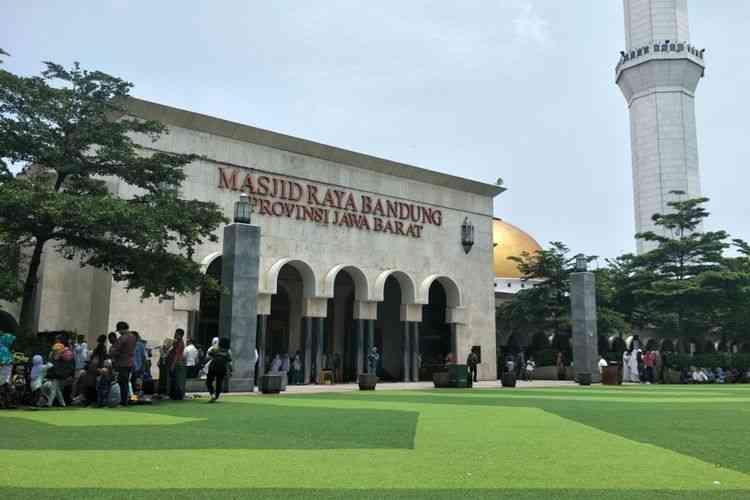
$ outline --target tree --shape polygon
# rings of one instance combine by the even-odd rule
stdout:
[[[631,292],[634,298],[643,302],[645,308],[650,309],[649,322],[666,336],[682,336],[687,338],[704,335],[716,328],[720,304],[727,287],[741,276],[726,269],[723,253],[729,246],[727,233],[723,231],[700,231],[703,221],[710,215],[704,207],[709,198],[692,198],[668,203],[672,211],[666,214],[655,214],[652,219],[656,225],[665,230],[666,235],[651,231],[637,234],[637,238],[658,244],[653,250],[637,256],[629,257],[632,271],[631,278],[638,287]],[[682,196],[684,192],[672,190],[671,194]]]
[[[98,71],[83,70],[77,63],[70,69],[47,61],[41,77],[24,77],[0,70],[0,156],[3,160],[0,176],[0,219],[4,239],[11,244],[22,244],[28,255],[27,269],[20,292],[22,303],[20,325],[22,331],[30,331],[34,293],[43,248],[54,248],[66,258],[111,272],[114,280],[124,282],[127,289],[140,289],[144,298],[194,292],[205,284],[215,287],[216,283],[203,275],[198,264],[192,260],[194,249],[205,241],[216,241],[215,231],[225,220],[217,204],[180,198],[179,189],[185,178],[184,166],[198,158],[194,155],[150,153],[136,145],[131,136],[140,135],[156,140],[168,130],[160,123],[127,118],[124,106],[132,84]],[[127,198],[118,197],[107,189],[107,180],[119,180],[134,188],[134,194]],[[24,168],[20,175],[11,174],[10,166]]]
[[[569,257],[569,248],[560,242],[551,242],[550,247],[533,253],[524,252],[519,256],[507,257],[516,263],[525,280],[532,280],[533,286],[519,292],[509,301],[501,306],[496,316],[501,328],[514,333],[518,332],[530,336],[539,332],[570,333],[570,304],[569,295],[570,287],[569,278],[576,257]]]

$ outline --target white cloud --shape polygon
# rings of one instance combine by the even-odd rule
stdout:
[[[534,7],[531,3],[525,3],[519,6],[520,10],[516,18],[512,21],[514,28],[516,38],[520,41],[534,43],[540,45],[545,45],[549,39],[549,22],[536,13]]]

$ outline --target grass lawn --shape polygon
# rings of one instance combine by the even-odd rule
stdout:
[[[605,388],[596,386],[588,388],[386,391],[264,397],[227,397],[213,406],[202,400],[120,410],[0,411],[0,498],[83,499],[335,498],[346,499],[387,498],[656,499],[750,499],[750,386],[636,386]]]

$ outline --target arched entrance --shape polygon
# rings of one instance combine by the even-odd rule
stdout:
[[[422,321],[420,325],[420,340],[421,364],[423,376],[431,380],[432,372],[441,371],[445,364],[447,355],[451,352],[451,326],[446,322],[447,300],[445,289],[439,281],[435,280],[430,286],[428,294],[428,303],[422,307]]]
[[[355,284],[351,275],[346,270],[342,270],[337,273],[334,283],[333,298],[328,299],[327,316],[325,320],[326,342],[324,349],[326,356],[326,362],[324,368],[333,370],[334,376],[334,382],[338,383],[355,381],[357,377],[356,357],[355,353],[357,349],[354,332],[354,314]]]
[[[274,359],[277,355],[282,363],[281,369],[288,370],[291,361],[298,350],[301,355],[304,348],[302,337],[302,308],[305,286],[304,277],[293,261],[282,265],[277,274],[276,292],[271,297],[271,303],[270,314],[261,325],[265,324],[265,332],[259,332],[258,340],[262,343],[259,353],[264,359],[260,366],[263,371],[267,372],[272,369]]]
[[[206,348],[210,346],[211,340],[219,335],[219,321],[220,301],[221,295],[219,290],[210,290],[205,288],[200,291],[200,301],[196,331],[193,335],[193,339],[196,345]],[[206,274],[214,279],[221,285],[222,271],[222,257],[213,258],[206,270]]]
[[[18,324],[13,316],[5,311],[0,310],[0,332],[7,333],[16,334],[18,330]]]
[[[376,372],[382,380],[394,381],[401,380],[403,376],[402,355],[402,335],[401,316],[402,290],[398,280],[393,275],[386,277],[383,294],[383,301],[377,304],[377,320],[375,326],[375,343],[380,353],[380,361]]]

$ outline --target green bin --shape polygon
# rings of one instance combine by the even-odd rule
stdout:
[[[465,364],[448,364],[447,367],[449,383],[449,386],[455,388],[469,388],[470,385],[467,367]]]

